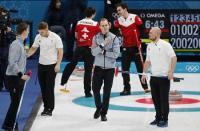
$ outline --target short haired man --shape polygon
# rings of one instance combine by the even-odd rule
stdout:
[[[60,65],[62,60],[63,54],[63,45],[60,37],[56,34],[48,29],[48,24],[45,22],[41,22],[38,26],[38,30],[39,34],[35,37],[35,40],[33,44],[28,53],[28,55],[29,57],[35,53],[38,48],[40,48],[40,52],[38,68],[38,78],[41,89],[43,102],[44,102],[44,109],[42,113],[40,114],[43,116],[51,116],[54,109],[55,103],[54,88],[56,75],[59,71],[60,69]]]
[[[94,64],[95,66],[93,75],[92,88],[94,96],[96,108],[96,110],[94,114],[94,119],[98,119],[101,115],[101,121],[107,121],[107,119],[106,115],[108,110],[110,97],[113,81],[115,69],[115,64],[116,60],[120,53],[120,50],[119,41],[117,37],[109,31],[110,27],[110,24],[107,19],[103,18],[100,21],[100,26],[101,32],[99,33],[93,38],[92,51],[93,56],[95,56],[95,60]],[[103,101],[101,101],[100,91],[102,85],[104,81],[103,94]]]
[[[93,64],[94,58],[91,53],[91,50],[92,40],[95,34],[99,32],[99,29],[98,22],[91,20],[95,17],[96,13],[96,9],[92,7],[88,7],[85,12],[86,18],[82,19],[83,20],[78,21],[77,26],[76,24],[75,36],[77,40],[77,47],[73,55],[73,57],[70,63],[66,65],[66,66],[62,75],[61,81],[61,85],[63,86],[67,83],[69,78],[78,62],[79,58],[82,58],[84,62],[84,70],[85,68],[84,77],[84,87],[85,97],[90,97],[92,96],[91,91],[91,77]]]
[[[153,41],[147,45],[147,55],[146,60],[144,64],[144,67],[143,72],[145,73],[147,72],[149,67],[151,66],[151,71],[152,75],[150,80],[150,84],[152,97],[156,112],[155,120],[149,124],[153,125],[157,125],[159,127],[167,127],[168,125],[169,104],[169,96],[170,84],[170,80],[173,79],[173,72],[174,72],[177,60],[176,55],[170,43],[160,39],[161,31],[161,29],[157,27],[152,27],[149,33],[149,39]],[[146,83],[146,77],[144,74],[141,79],[143,83]]]
[[[26,70],[26,54],[24,46],[24,40],[28,37],[29,29],[28,24],[24,23],[21,23],[17,25],[16,29],[17,35],[16,40],[14,40],[10,46],[9,50],[8,63],[8,64],[6,72],[6,83],[7,83],[10,95],[11,101],[10,105],[3,124],[2,129],[6,130],[13,131],[14,127],[16,129],[18,129],[18,124],[15,124],[16,120],[17,110],[18,110],[21,97],[25,81],[29,79],[29,76],[24,74]]]
[[[142,73],[143,65],[143,56],[140,49],[141,47],[141,42],[139,39],[140,33],[139,28],[142,24],[142,19],[141,21],[140,17],[135,14],[132,14],[128,12],[128,8],[127,4],[123,3],[120,3],[116,5],[117,11],[120,17],[115,21],[115,27],[119,28],[121,31],[123,39],[122,50],[122,69],[123,71],[127,71],[129,72],[132,59],[134,58],[137,71],[137,72]],[[124,90],[119,94],[122,95],[129,95],[131,94],[130,75],[126,73],[122,73],[124,88]],[[148,85],[141,82],[142,87],[146,93],[149,92],[148,87]],[[141,78],[141,75],[138,76]]]

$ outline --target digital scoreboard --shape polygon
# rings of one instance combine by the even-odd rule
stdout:
[[[148,38],[148,34],[151,27],[155,27],[156,26],[160,28],[161,28],[162,32],[161,38],[171,43],[171,44],[175,50],[179,55],[183,55],[185,54],[190,55],[194,54],[198,55],[200,52],[200,10],[169,10],[164,9],[162,10],[130,10],[129,12],[136,14],[143,20],[143,24],[142,26],[140,39],[141,37],[142,41],[142,42],[147,43],[151,41]]]

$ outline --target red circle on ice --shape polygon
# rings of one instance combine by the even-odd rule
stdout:
[[[192,104],[200,102],[200,100],[192,98],[182,98],[181,100],[177,101],[170,101],[170,104]],[[144,104],[153,104],[153,102],[151,98],[143,98],[141,99],[137,99],[136,102]]]

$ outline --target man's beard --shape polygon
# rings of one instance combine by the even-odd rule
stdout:
[[[154,37],[150,40],[154,41],[158,38],[156,37]]]

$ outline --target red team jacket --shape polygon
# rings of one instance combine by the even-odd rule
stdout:
[[[91,46],[92,44],[92,40],[94,36],[95,35],[100,31],[99,27],[98,22],[91,20],[93,19],[88,19],[86,18],[84,19],[83,19],[79,21],[78,22],[76,26],[75,32],[77,32],[77,45],[78,47],[85,46]]]
[[[125,17],[120,17],[114,22],[114,26],[120,29],[122,33],[123,39],[123,45],[121,46],[125,47],[140,46],[141,42],[139,38],[140,38],[140,34],[139,31],[138,26],[142,25],[142,21],[137,15],[133,14],[128,13],[130,14],[129,15],[127,19],[123,18]]]

